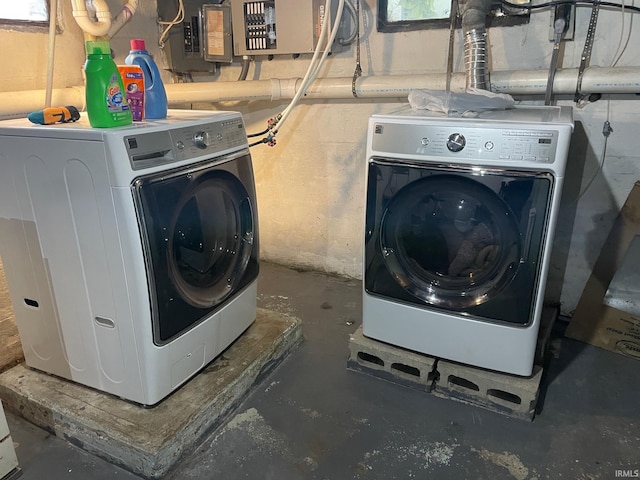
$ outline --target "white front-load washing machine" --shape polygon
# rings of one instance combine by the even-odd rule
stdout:
[[[367,172],[363,286],[363,334],[374,339],[436,357],[497,371],[526,376],[532,373],[555,222],[557,217],[567,156],[573,125],[572,110],[568,107],[537,107],[531,106],[482,113],[474,117],[455,118],[433,113],[412,113],[371,116],[369,123],[367,150]]]
[[[0,121],[0,252],[27,365],[144,405],[154,405],[192,377],[232,343],[255,319],[259,256],[257,210],[252,164],[242,117],[238,112],[169,111],[167,119],[108,129],[91,128],[86,117],[73,124],[34,125],[25,120]]]

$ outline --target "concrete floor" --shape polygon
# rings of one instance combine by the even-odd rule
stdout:
[[[309,272],[302,272],[263,263],[259,286],[259,306],[302,318],[305,342],[259,385],[214,433],[195,451],[181,459],[167,480],[200,479],[334,479],[514,479],[523,480],[568,478],[585,480],[617,478],[616,470],[640,470],[640,364],[635,360],[564,338],[559,327],[554,333],[537,416],[532,424],[403,387],[347,370],[348,337],[361,323],[360,282]],[[25,480],[58,479],[79,480],[134,479],[139,478],[31,425],[13,415],[6,414]]]

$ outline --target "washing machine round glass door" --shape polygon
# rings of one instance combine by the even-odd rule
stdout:
[[[249,155],[242,155],[191,166],[178,170],[142,177],[133,184],[134,195],[137,199],[142,234],[145,246],[150,285],[155,344],[164,344],[209,316],[258,276],[258,245],[254,179]]]
[[[551,178],[548,174],[496,170],[479,172],[470,168],[428,167],[380,160],[370,162],[368,181],[365,286],[368,292],[401,301],[466,314],[524,324],[529,322],[546,227]]]

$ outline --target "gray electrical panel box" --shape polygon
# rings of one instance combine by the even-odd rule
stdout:
[[[329,15],[325,10],[325,0],[231,0],[232,16],[233,44],[234,55],[253,55],[302,54],[313,52],[316,47],[323,22],[329,20],[332,24],[335,18],[336,2],[332,2],[332,11]],[[337,42],[334,42],[333,51]]]
[[[232,44],[231,21],[231,6],[224,4],[207,4],[202,6],[202,35],[203,57],[206,61],[231,63],[233,59]]]
[[[165,54],[170,70],[176,73],[203,72],[213,72],[215,64],[205,61],[203,52],[202,25],[202,0],[183,0],[184,10],[184,20],[171,28],[162,48]],[[157,5],[158,15],[160,22],[169,22],[174,20],[179,9],[179,0],[158,0]]]

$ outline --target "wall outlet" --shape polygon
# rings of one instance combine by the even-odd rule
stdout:
[[[567,41],[574,40],[575,30],[575,4],[571,4],[570,7],[569,25],[564,37],[563,36],[563,41]],[[549,27],[549,41],[553,42],[555,40],[554,31],[554,26],[556,11],[556,9],[552,9],[551,11]]]

